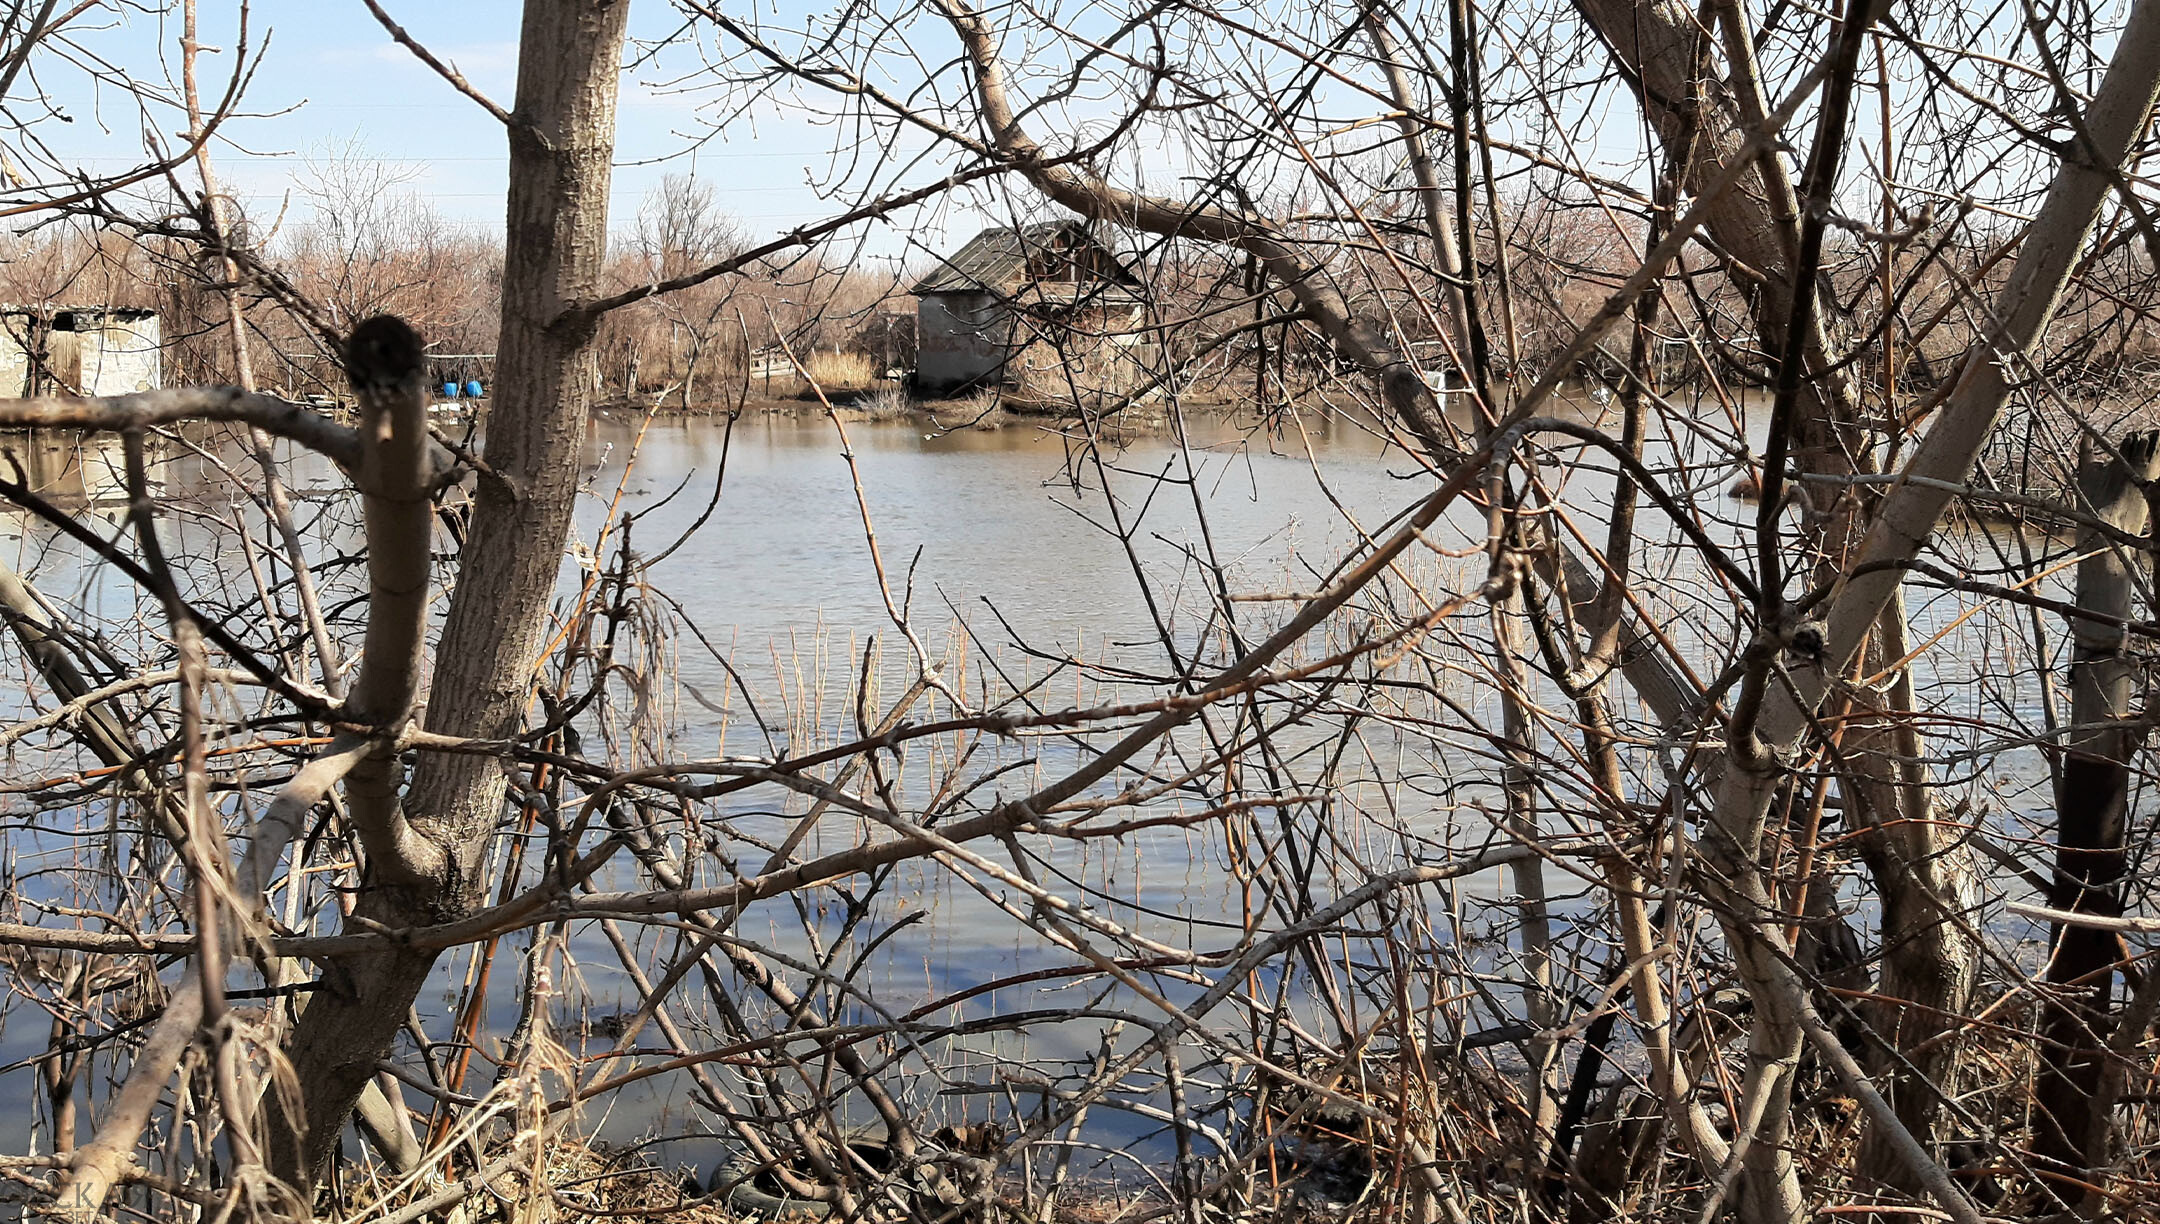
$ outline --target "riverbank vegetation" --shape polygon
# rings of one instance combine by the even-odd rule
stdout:
[[[427,47],[422,6],[368,2],[388,41],[501,128],[510,168],[500,234],[455,227],[360,158],[318,168],[304,214],[249,215],[219,183],[264,43],[245,4],[97,0],[0,12],[0,175],[10,321],[122,304],[160,313],[169,389],[81,399],[31,331],[7,355],[5,505],[0,876],[5,1202],[44,1220],[701,1218],[1512,1221],[2147,1220],[2160,1200],[2160,1060],[2151,643],[2158,638],[2159,0],[1995,6],[1580,0],[1572,5],[858,3],[777,15],[688,0],[524,0],[515,97],[492,98]],[[1078,217],[1134,269],[1144,321],[1094,335],[1074,299],[1026,311],[1034,385],[906,415],[911,226],[940,207],[1001,224]],[[885,517],[862,432],[903,422],[916,459],[990,422],[1059,435],[1036,480],[1083,528],[1030,546],[1081,593],[1004,607],[921,570],[926,543]],[[683,175],[611,219],[621,87],[642,73],[697,92],[695,142],[802,115],[832,139],[821,220],[766,234],[733,219],[726,186]],[[820,405],[848,544],[767,641],[701,618],[672,579],[747,590],[780,580],[779,540],[812,514],[803,488],[769,488],[740,522],[743,408],[776,380]],[[73,72],[142,122],[144,165],[96,176],[58,149],[48,83]],[[637,466],[655,408],[709,413],[700,461],[662,485]],[[1362,509],[1318,456],[1318,436],[1358,437],[1391,500]],[[486,360],[483,423],[430,417],[441,387]],[[954,548],[1011,511],[947,486]],[[1112,388],[1075,376],[1106,347],[1150,354]],[[141,63],[112,32],[147,14],[171,23]],[[869,618],[833,632],[815,609],[850,594]],[[1140,407],[1166,426],[1143,447],[1121,421]],[[1228,434],[1194,429],[1200,405],[1235,408]],[[908,252],[884,274],[859,257],[875,240]]]
[[[743,260],[739,271],[627,304],[603,316],[580,370],[596,401],[615,408],[713,414],[910,387],[918,342],[912,284],[941,263],[934,250],[860,271],[839,244]],[[248,367],[286,398],[346,395],[334,343],[341,330],[374,313],[395,313],[422,329],[434,353],[489,355],[496,346],[504,267],[500,235],[445,219],[399,169],[355,142],[308,161],[299,197],[255,242],[279,274],[277,291],[255,290],[264,311],[249,335]],[[1130,380],[1148,401],[1170,391],[1215,409],[1238,411],[1312,398],[1340,383],[1343,363],[1333,341],[1307,326],[1271,322],[1256,298],[1252,257],[1185,234],[1143,235],[1105,226],[1105,233],[1145,274],[1149,309],[1142,337],[1163,353],[1152,378]],[[1469,220],[1476,249],[1505,251],[1512,325],[1489,357],[1501,378],[1529,377],[1559,359],[1576,327],[1635,271],[1648,230],[1639,198],[1601,211],[1532,176],[1532,185],[1496,184]],[[1880,361],[1896,361],[1890,384],[1910,395],[1939,390],[1977,339],[1982,320],[1959,301],[1999,289],[2021,232],[1984,212],[1938,236],[1895,287],[1903,334],[1882,348],[1859,342],[1883,326],[1879,268],[1862,233],[1845,226],[1825,234],[1819,293],[1831,328],[1852,342],[1849,367],[1881,382]],[[93,213],[19,231],[0,244],[0,301],[43,311],[88,303],[157,310],[167,322],[166,362],[174,382],[215,385],[235,381],[235,350],[217,324],[218,303],[177,268],[191,257],[187,240],[144,237]],[[2132,308],[2151,269],[2133,234],[2118,231],[2092,250],[2059,311],[2078,338],[2051,356],[2050,379],[2067,393],[2111,399],[2147,397],[2160,383],[2160,343]],[[1349,158],[1365,178],[1369,251],[1347,250],[1318,260],[1351,313],[1389,319],[1406,356],[1433,380],[1460,376],[1463,355],[1429,301],[1431,286],[1404,282],[1406,268],[1429,264],[1387,163]],[[599,276],[611,296],[695,274],[756,246],[709,179],[671,174],[613,229]],[[1752,295],[1744,266],[1739,279],[1700,270],[1681,274],[1691,317],[1659,332],[1650,359],[1667,386],[1689,385],[1706,368],[1735,390],[1765,386],[1763,355],[1733,333]],[[1003,394],[1038,416],[1080,411],[1055,376],[1016,371]],[[1598,350],[1575,358],[1569,374],[1616,387],[1628,376],[1620,353]],[[491,360],[440,363],[443,375],[492,374]],[[277,309],[277,293],[289,293],[312,309]]]

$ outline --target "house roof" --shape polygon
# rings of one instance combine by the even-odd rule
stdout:
[[[101,315],[130,321],[157,317],[159,312],[154,309],[114,306],[102,304],[51,304],[35,305],[8,303],[0,303],[0,315],[10,316],[47,317],[62,315]]]
[[[1138,287],[1141,281],[1079,221],[1067,220],[1016,227],[994,227],[983,231],[943,261],[942,266],[912,287],[916,295],[946,292],[1009,292],[1023,284],[1084,279],[1086,283]],[[1076,251],[1094,255],[1094,266],[1084,278],[1076,278],[1068,267],[1061,276],[1048,269],[1073,264]]]

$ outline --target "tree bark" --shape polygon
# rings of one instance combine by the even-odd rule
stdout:
[[[1782,683],[1770,685],[1751,741],[1732,745],[1707,833],[1728,843],[1723,852],[1736,863],[1756,861],[1777,789],[1833,678],[1846,676],[1902,587],[1904,568],[1919,555],[1959,484],[1965,480],[2010,391],[2012,379],[2030,378],[2040,345],[2094,222],[2160,96],[2160,0],[2138,0],[2105,77],[2084,118],[2091,142],[2064,159],[1989,317],[1988,335],[1972,350],[1945,405],[1882,503],[1830,603],[1819,664],[1792,667]],[[1804,1037],[1801,1015],[1792,1013],[1792,1001],[1805,1004],[1773,900],[1752,884],[1753,874],[1726,901],[1749,934],[1734,954],[1760,1009],[1750,1075],[1785,1077]]]
[[[1747,128],[1761,124],[1768,110],[1754,65],[1752,41],[1745,17],[1730,1],[1717,5],[1727,74],[1712,73],[1714,46],[1694,7],[1676,0],[1579,0],[1582,13],[1606,42],[1616,65],[1634,88],[1645,114],[1673,160],[1683,168],[1685,189],[1696,194],[1747,150]],[[1732,270],[1735,286],[1748,301],[1763,352],[1776,355],[1787,350],[1798,298],[1799,209],[1791,178],[1775,150],[1751,158],[1733,187],[1713,201],[1704,227],[1727,258],[1745,267]],[[1829,360],[1819,319],[1812,310],[1805,321],[1803,378],[1792,455],[1805,471],[1849,473],[1858,469],[1865,453],[1847,383]]]
[[[1925,780],[1896,762],[1910,760],[1910,682],[1900,675],[1878,716],[1849,723],[1845,755],[1855,768],[1842,781],[1849,821],[1871,833],[1856,842],[1882,905],[1880,994],[1893,1001],[1875,1013],[1889,1046],[1904,1056],[1879,1066],[1900,1118],[1924,1143],[1933,1133],[1939,1085],[1953,1075],[1959,1045],[1936,1038],[1969,1001],[1974,953],[1960,920],[1960,903],[1975,876],[1970,853],[1949,822],[1931,820]],[[1776,152],[1764,152],[1742,169],[1739,184],[1715,202],[1705,227],[1729,261],[1735,286],[1748,301],[1762,351],[1800,356],[1790,421],[1790,459],[1809,474],[1846,477],[1874,470],[1849,383],[1830,356],[1819,310],[1808,309],[1816,290],[1802,265],[1799,201],[1789,174]],[[1685,166],[1691,191],[1746,152],[1746,127],[1761,123],[1767,110],[1746,15],[1734,0],[1713,4],[1721,37],[1714,46],[1694,9],[1675,0],[1581,0],[1582,11],[1603,36],[1672,159]],[[1828,512],[1806,510],[1818,581],[1833,581],[1864,514],[1860,500],[1847,496]],[[1892,1138],[1871,1127],[1863,1136],[1859,1164],[1864,1180],[1917,1190]],[[1902,602],[1893,602],[1882,619],[1871,657],[1889,664],[1905,654]],[[1724,75],[1711,71],[1721,51]]]
[[[474,497],[471,528],[439,647],[427,721],[430,730],[484,738],[513,736],[524,717],[573,506],[590,399],[577,365],[592,333],[592,320],[577,309],[596,296],[605,247],[619,71],[629,0],[527,0],[522,25],[517,98],[509,129],[510,169],[498,389],[488,426],[485,474]],[[388,828],[396,835],[370,847],[367,886],[355,909],[355,921],[398,927],[456,917],[482,902],[482,860],[507,787],[499,763],[482,755],[423,756]],[[280,1151],[273,1170],[295,1185],[308,1185],[334,1152],[342,1125],[430,973],[436,953],[422,950],[334,961],[289,1045],[303,1117],[272,1117],[304,1139]]]
[[[2071,727],[2065,737],[2057,792],[2058,838],[2056,873],[2049,904],[2059,910],[2113,917],[2121,914],[2131,759],[2139,737],[2125,722],[2131,711],[2136,664],[2125,655],[2126,623],[2134,612],[2131,564],[2122,549],[2089,525],[2078,534],[2077,605],[2118,622],[2072,618]],[[2105,1119],[2095,1111],[2108,1048],[2110,1002],[2120,939],[2115,932],[2058,924],[2046,976],[2056,995],[2043,1023],[2033,1128],[2036,1154],[2082,1177],[2105,1159]],[[2124,437],[2115,454],[2101,454],[2088,442],[2078,478],[2083,510],[2121,531],[2137,536],[2147,529],[2148,506],[2142,489],[2156,474],[2155,450],[2160,436],[2148,431]]]

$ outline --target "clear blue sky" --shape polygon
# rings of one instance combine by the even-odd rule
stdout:
[[[270,41],[245,102],[250,115],[228,123],[215,154],[226,185],[258,220],[273,218],[287,199],[304,216],[306,205],[293,186],[309,162],[354,151],[410,176],[408,186],[448,219],[499,232],[507,159],[500,126],[388,38],[359,0],[254,0],[253,42]],[[730,118],[723,136],[710,136],[704,121],[719,116],[715,94],[674,88],[696,61],[680,53],[632,68],[623,85],[612,217],[618,233],[628,229],[639,203],[666,173],[692,172],[716,186],[718,201],[754,240],[832,215],[852,198],[822,199],[817,185],[862,168],[832,163],[833,144],[848,131],[768,103]],[[382,0],[394,18],[506,107],[514,95],[520,0]],[[132,107],[93,89],[82,72],[47,57],[34,80],[19,80],[8,102],[24,116],[42,87],[74,122],[39,122],[34,129],[72,166],[109,174],[143,162],[143,144]],[[975,233],[991,216],[1044,211],[1041,202],[1014,182],[911,211],[865,231],[862,259],[850,248],[839,255],[865,265],[903,259],[918,267]],[[1561,100],[1575,151],[1607,173],[1646,183],[1639,118],[1616,91]],[[178,27],[137,15],[120,24],[78,31],[80,46],[143,79],[177,71]],[[1168,134],[1178,121],[1166,119],[1163,133],[1137,135],[1107,172],[1120,181],[1182,194],[1193,164]],[[1488,57],[1521,73],[1580,75],[1585,66],[1540,57],[1584,54],[1585,44],[1562,39],[1546,52],[1541,30],[1504,30]],[[230,67],[238,0],[202,0],[204,42],[226,49],[203,60],[203,88],[215,96]],[[920,63],[895,55],[894,67],[916,71],[945,61],[950,36],[934,20],[896,4],[890,14],[907,27],[884,36],[919,39]],[[1501,108],[1493,117],[1500,135],[1562,151],[1536,107]],[[732,0],[730,12],[799,27],[819,0]],[[661,40],[679,29],[679,14],[662,0],[637,0],[632,9],[633,38]],[[1044,139],[1069,137],[1103,100],[1082,98],[1031,119]],[[1008,59],[1022,77],[1036,55],[1057,59],[1017,10]],[[1224,65],[1248,68],[1280,56],[1243,44],[1215,49]],[[1847,159],[1857,207],[1873,211],[1864,158]],[[1377,104],[1347,91],[1338,98],[1348,131]],[[901,171],[908,186],[933,180],[945,168],[924,163]],[[1234,0],[1247,18],[1261,20],[1269,0]],[[185,125],[168,111],[158,121],[168,141]],[[1962,150],[1984,164],[2000,151],[1992,145]],[[1265,163],[1249,185],[1263,195],[1270,189]],[[829,109],[834,99],[823,94],[806,101]],[[959,82],[950,72],[940,84],[949,93]],[[1858,139],[1871,143],[1873,129],[1863,122]],[[2012,157],[1996,173],[2026,164]],[[1296,177],[1302,166],[1275,164]]]
[[[447,217],[492,231],[501,230],[507,155],[501,126],[390,39],[358,0],[255,0],[250,41],[265,53],[245,99],[246,116],[227,123],[214,150],[223,184],[259,219],[271,218],[289,197],[296,213],[306,208],[294,185],[309,163],[353,152],[410,175],[409,187]],[[710,138],[699,118],[700,97],[667,88],[693,61],[679,58],[632,70],[624,79],[611,219],[618,233],[629,226],[641,199],[668,173],[691,173],[715,183],[720,204],[755,238],[831,215],[840,206],[820,199],[812,181],[831,176],[832,132],[766,108],[730,122],[724,138]],[[513,102],[520,7],[518,0],[384,0],[384,6],[405,28],[506,109]],[[113,173],[144,161],[134,116],[97,95],[79,73],[49,69],[40,83],[77,121],[38,128],[67,159],[93,172]],[[178,70],[178,24],[138,18],[129,24],[84,30],[80,43],[140,76]],[[199,71],[206,101],[222,92],[230,70],[238,6],[226,0],[203,0],[201,40],[221,51],[204,57]],[[969,236],[982,221],[980,213],[956,205],[916,210],[898,227],[934,247]],[[633,8],[633,36],[661,37],[679,24],[669,6],[648,1]],[[904,254],[907,240],[889,230],[871,235],[866,249],[882,257]],[[171,138],[183,124],[169,114],[160,125]]]

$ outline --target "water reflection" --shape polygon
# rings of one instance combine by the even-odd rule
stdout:
[[[725,452],[723,493],[698,535],[648,575],[716,649],[685,641],[673,664],[708,704],[730,691],[729,667],[746,676],[770,728],[688,704],[681,723],[684,755],[803,750],[847,730],[850,690],[866,641],[880,639],[884,695],[904,687],[910,669],[872,566],[865,506],[894,600],[936,660],[964,653],[968,677],[1014,689],[1054,673],[1039,703],[1052,709],[1118,699],[1120,677],[1141,692],[1231,648],[1216,594],[1285,594],[1318,588],[1342,557],[1431,487],[1415,459],[1356,426],[1276,433],[1219,422],[1194,423],[1189,450],[1165,435],[1132,438],[1096,457],[1043,427],[940,433],[909,424],[848,423],[845,438],[825,419],[757,418],[736,424],[666,421],[598,430],[592,451],[597,508],[622,478],[640,552],[661,550],[704,513]],[[849,979],[895,1015],[971,990],[976,993],[929,1020],[1041,1015],[1024,1033],[937,1043],[921,1092],[947,1092],[944,1109],[984,1106],[971,1090],[1083,1068],[1098,1051],[1103,1024],[1080,1011],[1149,1013],[1151,1006],[1045,939],[1005,890],[919,860],[897,868],[858,943],[904,922]],[[1096,907],[1143,940],[1219,953],[1234,948],[1251,924],[1252,889],[1235,884],[1238,856],[1216,824],[1141,829],[1115,841],[1031,845],[1056,889]],[[1470,756],[1421,768],[1447,801],[1375,794],[1359,766],[1337,771],[1339,836],[1374,870],[1492,835],[1483,813],[1463,801],[1492,793],[1489,774]],[[1047,738],[978,748],[973,773],[1023,764],[998,793],[1017,795],[1079,763],[1079,746]],[[812,953],[802,914],[790,901],[754,905],[736,929],[787,956]],[[808,805],[762,797],[724,810],[736,834],[776,843]],[[1445,595],[1482,580],[1481,561],[1425,553],[1408,565],[1427,590]],[[1107,1108],[1090,1115],[1095,1140],[1156,1155],[1158,1124]],[[1295,605],[1268,600],[1233,604],[1243,639],[1264,637]],[[856,820],[826,820],[804,853],[843,849],[863,833]],[[1472,908],[1497,894],[1498,878],[1488,874],[1436,899]],[[1465,511],[1434,537],[1460,550],[1481,536],[1483,522]],[[1177,1004],[1199,993],[1181,974],[1147,974],[1149,986]],[[1375,752],[1433,754],[1431,742],[1375,730]],[[929,744],[908,799],[924,801],[945,762]],[[1319,740],[1321,732],[1287,727],[1279,742],[1293,756]],[[813,917],[808,930],[829,939],[842,919],[838,906]],[[1285,1001],[1285,1016],[1313,1012],[1303,980]],[[583,539],[595,539],[602,517],[582,519]],[[1204,750],[1189,728],[1174,750]],[[1465,704],[1486,700],[1463,684]]]
[[[1026,691],[1048,710],[1155,693],[1271,631],[1309,591],[1432,487],[1429,473],[1376,432],[1348,420],[1274,429],[1220,421],[1191,422],[1188,445],[1150,434],[1093,452],[1035,423],[948,432],[909,423],[832,423],[819,418],[759,417],[737,421],[601,421],[588,450],[588,497],[562,578],[565,603],[588,578],[604,522],[627,512],[633,550],[650,557],[697,529],[647,576],[669,645],[661,690],[671,741],[638,747],[652,760],[802,752],[852,735],[867,644],[878,641],[864,704],[874,718],[915,676],[887,597],[961,693]],[[853,989],[833,1020],[911,1013],[966,991],[967,999],[918,1018],[931,1023],[1041,1013],[1021,1035],[952,1038],[903,1069],[918,1102],[956,1111],[1025,1070],[1085,1064],[1099,1049],[1102,1011],[1155,1012],[1043,938],[1011,891],[982,876],[911,859],[893,870],[869,913],[850,929],[846,895],[828,890],[750,907],[735,932],[790,959],[843,964]],[[1499,767],[1487,736],[1497,721],[1487,655],[1475,626],[1432,643],[1434,692],[1452,704],[1432,722],[1369,720],[1353,754],[1322,769],[1324,720],[1279,728],[1276,745],[1297,777],[1325,777],[1326,799],[1292,815],[1300,843],[1329,845],[1313,891],[1338,896],[1374,872],[1492,840]],[[1095,906],[1142,939],[1209,952],[1229,950],[1253,924],[1255,851],[1212,820],[1190,829],[1164,823],[1098,842],[1044,841],[1034,852],[1056,890]],[[232,489],[251,459],[228,430],[162,448],[156,468],[173,548],[206,606],[242,607],[264,589],[285,600],[275,547],[249,555],[227,547],[227,524],[266,539],[259,509]],[[1985,660],[2017,647],[1994,618],[1961,619],[1965,600],[1916,598],[1916,640],[1942,631],[1943,644],[1919,661],[1921,689],[1944,720],[2031,717],[2031,695],[1976,686]],[[997,776],[979,802],[1020,794],[1074,766],[1089,749],[1057,734],[979,744],[921,741],[893,764],[903,805],[921,806],[953,771]],[[17,568],[98,625],[159,625],[154,605],[49,524],[12,512],[3,531]],[[1687,549],[1655,548],[1636,572],[1644,607],[1706,670],[1735,647],[1733,622]],[[36,486],[113,538],[125,492],[116,442],[76,447],[47,437],[20,444]],[[676,843],[712,881],[718,847],[750,871],[809,808],[802,796],[755,792],[710,806]],[[608,1048],[608,1018],[637,1004],[637,990],[600,930],[574,932],[577,973],[556,1020],[566,1045],[595,1055]],[[327,464],[289,455],[305,532],[335,604],[359,596],[355,525],[344,499],[304,495],[343,484]],[[1646,462],[1669,473],[1719,544],[1742,544],[1754,512],[1722,497],[1734,469],[1708,440],[1684,435],[1653,442]],[[1439,600],[1482,582],[1484,521],[1465,503],[1404,561],[1397,589]],[[640,1084],[595,1120],[609,1139],[711,1125],[679,1076]],[[1420,893],[1435,941],[1504,927],[1503,880],[1491,872]],[[1612,474],[1587,460],[1547,468],[1551,493],[1586,537],[1600,539]],[[2001,789],[2006,819],[2044,776],[2028,752],[1990,758],[1977,785]],[[439,1039],[465,979],[465,954],[447,956],[420,1009]],[[1091,1134],[1113,1147],[1149,1143],[1157,1127],[1137,1114],[1100,1111]],[[801,849],[807,856],[855,845],[866,825],[828,816]],[[1292,654],[1293,663],[1341,647],[1360,626],[1355,608]],[[1315,1020],[1323,1008],[1302,977],[1277,1002],[1284,1019]],[[1182,974],[1147,971],[1144,981],[1178,1006],[1198,992]],[[1589,920],[1565,878],[1556,902],[1562,939]],[[1204,759],[1207,737],[1191,726],[1170,739],[1165,760]],[[36,1048],[45,1034],[25,1025],[0,1034],[0,1062]],[[26,1110],[0,1110],[0,1148],[25,1151]],[[648,962],[680,950],[669,930],[632,931]],[[270,658],[290,624],[259,617],[245,627]],[[511,990],[494,993],[487,1028],[504,1034],[516,1020]],[[1481,972],[1512,972],[1499,944],[1469,954]],[[847,928],[857,948],[886,933],[860,965],[832,943]],[[599,888],[642,887],[625,862]],[[701,1142],[673,1154],[704,1165],[718,1152]],[[1271,965],[1253,980],[1256,999],[1281,985]],[[1333,969],[1349,979],[1364,971],[1351,948]],[[27,1092],[27,1075],[13,1074],[4,1092]],[[918,718],[948,712],[930,698]]]

